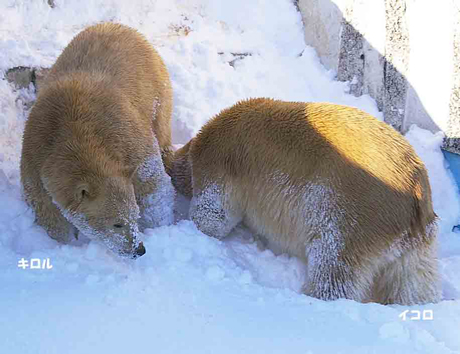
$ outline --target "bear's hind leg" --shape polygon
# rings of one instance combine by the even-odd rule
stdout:
[[[434,237],[431,244],[412,248],[406,251],[400,256],[387,265],[383,266],[375,280],[372,299],[377,302],[383,304],[392,304],[409,305],[429,303],[434,303],[440,301],[440,294],[438,268],[436,256],[435,238]]]
[[[190,206],[190,217],[200,231],[209,236],[221,239],[227,236],[233,228],[239,224],[242,220],[242,214],[240,210],[231,205],[229,194],[222,185],[215,183],[211,183],[202,188],[194,186],[194,191]]]
[[[339,242],[331,242],[331,240],[326,238],[323,239],[319,238],[313,241],[307,253],[307,278],[303,290],[304,294],[323,300],[335,300],[339,298],[344,298],[354,300],[360,302],[365,302],[369,297],[369,291],[372,278],[370,266],[351,264],[357,260],[345,256],[338,246]]]

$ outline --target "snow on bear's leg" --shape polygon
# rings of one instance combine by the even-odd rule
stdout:
[[[324,300],[334,300],[340,298],[345,298],[361,302],[366,301],[369,297],[369,291],[372,280],[372,275],[368,271],[369,267],[358,266],[355,264],[350,264],[350,260],[344,255],[340,242],[329,237],[322,237],[314,240],[309,249],[307,256],[307,279],[302,291],[307,295]]]
[[[315,234],[307,244],[305,252],[307,268],[307,279],[302,291],[307,295],[326,300],[332,300],[340,298],[346,298],[361,302],[369,299],[370,287],[374,273],[374,269],[366,256],[363,248],[359,249],[359,245],[349,243],[356,238],[359,226],[356,222],[357,218],[353,213],[353,207],[348,210],[343,206],[350,202],[326,181],[317,181],[309,184],[304,197],[306,206],[306,216],[309,223],[304,232]]]
[[[221,239],[227,236],[233,228],[239,224],[242,220],[241,212],[236,208],[232,207],[230,201],[230,197],[228,189],[223,188],[221,184],[213,182],[206,184],[203,189],[194,185],[194,194],[191,201],[190,208],[190,218],[196,225],[199,230],[209,236]]]
[[[142,233],[146,228],[151,228],[168,225],[174,223],[174,209],[175,191],[170,178],[166,173],[160,153],[156,152],[149,156],[139,167],[137,171],[137,175],[134,179],[134,185],[136,198],[140,211],[139,229]]]

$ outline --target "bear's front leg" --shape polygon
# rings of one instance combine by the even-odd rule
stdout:
[[[191,201],[190,208],[190,218],[196,225],[199,230],[209,236],[221,239],[227,236],[233,228],[242,221],[242,214],[237,207],[233,207],[229,196],[225,194],[224,188],[214,182],[201,189],[196,193],[194,188],[194,195]]]
[[[53,202],[51,197],[41,185],[36,187],[33,191],[25,191],[26,199],[28,204],[34,207],[36,224],[37,224],[45,229],[50,237],[59,242],[65,244],[69,243],[77,238],[78,232],[77,228],[68,221],[63,215],[61,211]]]
[[[139,166],[133,179],[134,188],[137,202],[140,212],[139,229],[142,233],[146,228],[153,228],[172,224],[174,221],[174,211],[175,191],[170,178],[165,171],[161,155],[158,151],[158,153],[153,153]]]

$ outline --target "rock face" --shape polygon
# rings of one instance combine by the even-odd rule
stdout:
[[[27,88],[34,80],[34,70],[28,67],[24,67],[20,66],[21,67],[16,67],[8,70],[6,73],[5,77],[9,82],[14,84],[16,88]]]
[[[455,27],[453,51],[454,49],[454,64],[452,91],[449,104],[449,114],[450,118],[448,124],[448,130],[450,138],[446,139],[446,149],[452,152],[456,152],[460,151],[460,126],[459,122],[460,118],[460,25]],[[455,13],[456,23],[460,23],[460,10],[458,7]]]
[[[455,0],[448,0],[438,3],[410,0],[298,0],[297,5],[302,15],[305,26],[305,39],[307,44],[315,48],[323,64],[328,68],[336,71],[338,80],[350,82],[350,92],[356,95],[368,94],[376,100],[379,109],[384,113],[385,121],[398,130],[404,132],[414,123],[421,127],[435,132],[441,130],[446,134],[444,149],[460,154],[460,50],[460,9]]]

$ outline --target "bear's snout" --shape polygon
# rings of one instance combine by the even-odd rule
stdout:
[[[146,250],[142,242],[140,242],[139,245],[135,251],[133,257],[134,259],[143,256],[146,252]]]
[[[146,250],[142,242],[139,242],[138,246],[137,247],[131,244],[131,247],[122,249],[117,252],[121,257],[135,259],[142,256],[146,253]]]

